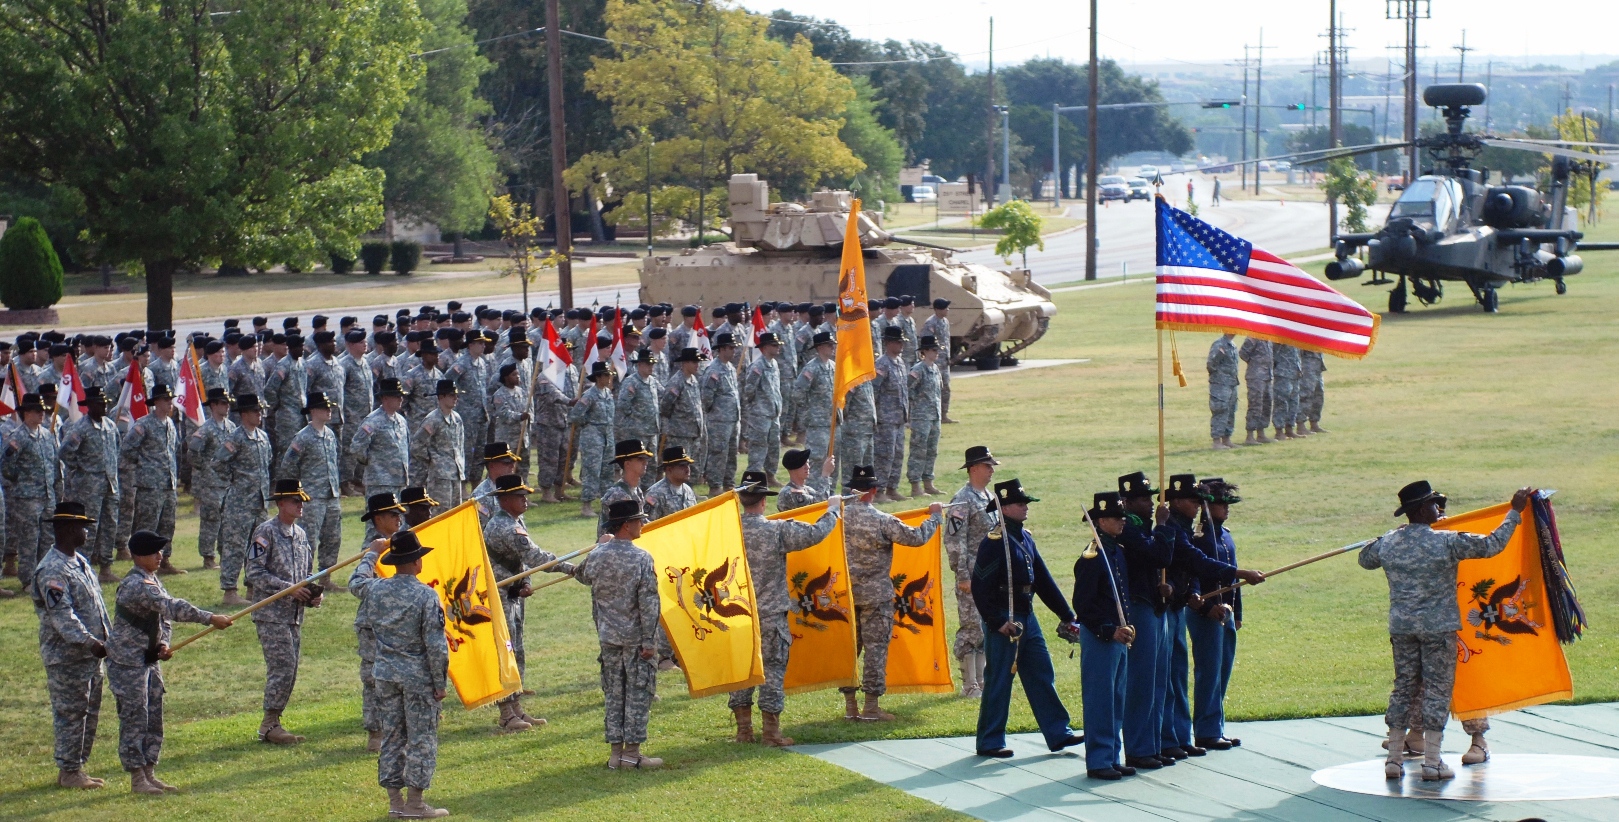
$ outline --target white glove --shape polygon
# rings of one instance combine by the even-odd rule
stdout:
[[[842,497],[838,495],[834,495],[829,498],[827,508],[827,512],[836,515],[840,512],[842,505]]]

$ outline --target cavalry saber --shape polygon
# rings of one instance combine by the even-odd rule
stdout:
[[[1104,561],[1111,589],[1113,594],[1117,615],[1121,626],[1133,628],[1126,617],[1120,598],[1120,594],[1111,567],[1110,561],[1107,557],[1099,532],[1089,515],[1088,511],[1083,511],[1082,517],[1092,531],[1097,547],[1098,552]],[[1126,643],[1127,647],[1132,646],[1133,643]]]
[[[1309,564],[1334,557],[1355,550],[1363,548],[1381,539],[1377,537],[1348,545],[1287,565],[1273,571],[1265,572],[1265,576],[1267,580],[1271,577]],[[1235,583],[1201,595],[1206,599],[1232,591],[1248,584],[1243,580],[1239,580]]]
[[[502,588],[512,583],[521,581],[537,573],[549,570],[562,563],[572,559],[587,554],[598,546],[594,545],[565,555],[536,567],[495,583],[497,588]]]
[[[336,571],[360,560],[367,553],[363,550],[361,553],[316,573],[299,582],[280,591],[228,617],[232,624],[243,618],[319,581]],[[171,654],[202,637],[219,630],[210,626],[171,646],[169,650]]]

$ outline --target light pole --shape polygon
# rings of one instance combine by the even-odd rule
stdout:
[[[1052,149],[1052,170],[1051,181],[1053,186],[1052,199],[1054,209],[1060,209],[1059,126],[1059,104],[1053,102]]]
[[[1001,176],[1000,187],[1004,188],[1008,201],[1011,196],[1009,178],[1009,147],[1010,111],[1009,106],[996,106],[995,109],[1001,114],[1002,146]],[[994,201],[997,205],[1001,204],[1001,191],[997,190]]]

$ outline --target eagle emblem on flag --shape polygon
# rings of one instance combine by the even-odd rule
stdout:
[[[841,575],[828,566],[825,571],[812,579],[807,571],[798,571],[790,581],[792,589],[792,599],[789,605],[790,611],[796,615],[794,620],[797,624],[818,631],[826,631],[828,627],[825,622],[850,622],[850,608],[840,601],[847,596],[846,592],[841,593],[835,590]]]

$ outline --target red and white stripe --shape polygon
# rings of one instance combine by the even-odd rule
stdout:
[[[1359,304],[1285,260],[1255,247],[1252,251],[1247,276],[1207,268],[1167,265],[1157,267],[1157,324],[1161,328],[1244,334],[1336,356],[1358,359],[1370,351],[1376,339],[1380,318]]]

